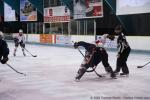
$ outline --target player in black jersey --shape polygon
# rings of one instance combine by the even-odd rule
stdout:
[[[117,43],[118,50],[117,59],[117,63],[115,73],[119,73],[122,68],[122,72],[124,72],[119,74],[121,75],[128,75],[129,74],[129,70],[126,62],[127,62],[128,57],[130,53],[131,49],[129,45],[123,32],[123,29],[121,25],[118,25],[117,27],[116,25],[115,32],[118,36]]]
[[[108,55],[105,49],[101,47],[96,47],[96,46],[95,44],[91,44],[86,42],[81,41],[79,42],[74,43],[74,45],[75,49],[79,47],[80,46],[84,47],[86,51],[85,52],[85,57],[83,63],[81,65],[80,69],[79,69],[75,78],[77,79],[75,80],[80,80],[80,79],[84,74],[89,67],[93,67],[97,66],[102,60],[102,63],[104,66],[107,72],[111,74],[109,75],[113,78],[116,77],[116,76],[113,71],[111,67],[108,62]]]
[[[9,51],[7,43],[6,43],[3,38],[3,34],[0,30],[0,61],[3,65],[4,64],[8,61],[8,57]]]

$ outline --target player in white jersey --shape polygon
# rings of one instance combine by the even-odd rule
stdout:
[[[16,56],[16,52],[19,45],[20,45],[20,46],[22,49],[23,55],[26,56],[24,49],[25,49],[25,37],[23,33],[23,30],[21,29],[20,28],[19,33],[16,37],[15,35],[14,39],[15,47],[13,55]]]
[[[97,47],[104,47],[105,43],[106,43],[106,39],[109,38],[110,40],[114,40],[115,36],[114,38],[114,35],[104,34],[96,40],[95,43]]]

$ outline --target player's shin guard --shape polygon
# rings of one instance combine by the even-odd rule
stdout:
[[[76,80],[80,80],[82,76],[83,76],[86,71],[86,68],[82,67],[78,70],[77,74],[75,78]]]
[[[24,48],[22,48],[23,55],[26,56]]]
[[[16,56],[17,47],[16,49],[15,47],[13,55]]]

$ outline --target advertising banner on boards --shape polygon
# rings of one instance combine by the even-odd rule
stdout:
[[[92,18],[96,18],[103,17],[103,0],[74,0],[74,19],[79,19]]]

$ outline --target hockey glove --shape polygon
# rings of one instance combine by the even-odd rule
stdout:
[[[6,64],[7,60],[8,62],[8,57],[4,58],[1,60],[1,62],[2,64]]]

